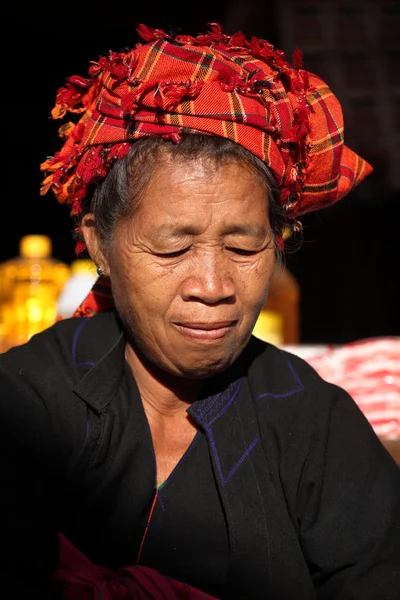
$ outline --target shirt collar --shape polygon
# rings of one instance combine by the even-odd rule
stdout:
[[[102,412],[111,401],[118,391],[124,367],[125,339],[120,325],[115,315],[107,315],[102,318],[90,317],[87,326],[83,329],[78,341],[78,351],[87,357],[88,350],[96,355],[91,357],[94,364],[85,374],[74,388],[74,393],[92,408],[98,412]],[[93,339],[98,339],[100,344],[94,344]]]

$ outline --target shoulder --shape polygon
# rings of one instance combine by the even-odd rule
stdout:
[[[25,344],[14,347],[0,355],[0,366],[11,374],[33,376],[40,371],[48,383],[54,377],[64,376],[72,381],[77,381],[84,375],[87,368],[99,361],[119,336],[119,330],[114,313],[108,313],[101,314],[88,318],[71,318],[62,320],[40,333],[35,335]]]
[[[321,378],[314,368],[303,359],[292,353],[252,337],[247,350],[248,356],[248,369],[249,377],[258,381],[260,385],[264,385],[271,392],[271,396],[275,395],[281,397],[285,395],[293,395],[307,390],[311,393],[322,390],[326,391],[329,390],[333,391],[335,387]]]
[[[274,415],[287,425],[290,420],[310,427],[314,424],[319,427],[322,422],[328,423],[333,410],[338,407],[351,405],[356,411],[360,412],[355,402],[345,390],[323,379],[310,364],[296,355],[252,337],[249,347],[248,379],[252,397],[260,413],[267,413],[270,417]]]
[[[114,314],[98,314],[89,318],[72,318],[63,320],[31,338],[26,344],[12,348],[0,356],[0,381],[2,414],[6,412],[10,415],[19,412],[26,414],[33,412],[38,415],[45,415],[45,419],[59,432],[73,432],[76,423],[86,418],[87,406],[74,390],[85,378],[95,365],[99,364],[120,337],[120,331]]]
[[[283,460],[288,467],[287,476],[289,480],[294,474],[294,465],[301,465],[312,459],[323,464],[327,456],[333,456],[344,448],[348,454],[363,460],[368,455],[371,461],[379,460],[384,450],[372,426],[356,402],[346,390],[325,380],[302,358],[268,344],[255,340],[251,350],[252,357],[248,370],[248,381],[252,400],[256,408],[257,416],[264,447],[269,449],[269,455],[275,455],[277,463]]]

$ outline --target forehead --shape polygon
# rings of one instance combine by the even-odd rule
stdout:
[[[253,218],[261,218],[268,214],[268,187],[261,174],[240,161],[229,158],[222,161],[207,157],[187,158],[180,156],[163,155],[153,166],[151,176],[142,194],[135,216],[135,221],[150,220],[156,222],[172,220],[183,220],[189,216],[204,216],[210,213],[235,215],[246,220],[246,216]]]

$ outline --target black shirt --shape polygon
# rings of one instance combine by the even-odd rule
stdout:
[[[179,580],[192,579],[201,588],[224,586],[224,598],[265,600],[400,600],[400,470],[378,439],[368,421],[345,391],[323,381],[305,361],[253,338],[232,368],[211,380],[206,393],[187,410],[201,432],[198,439],[160,496],[166,510],[159,503],[153,522],[162,537],[160,544],[151,528],[144,545],[141,560],[161,564]],[[126,370],[123,333],[113,311],[87,319],[67,319],[0,356],[0,470],[2,487],[0,498],[0,590],[5,598],[51,598],[48,582],[57,565],[59,530],[95,563],[114,569],[134,564],[154,494],[155,476],[151,438],[134,380]],[[171,546],[178,548],[183,560],[171,558]]]
[[[144,505],[132,499],[131,513],[133,522],[137,524],[132,545],[132,555],[138,556],[141,544],[144,538],[139,564],[151,567],[168,576],[188,583],[218,598],[222,597],[226,592],[229,552],[228,532],[214,476],[206,439],[203,433],[199,431],[184,455],[169,476],[157,490],[157,496],[150,522],[149,517],[155,495],[156,467],[150,430],[140,397],[129,367],[126,364],[125,373],[127,384],[127,394],[133,405],[137,427],[144,432],[142,446],[138,451],[137,461],[140,465],[140,469],[153,473],[153,483],[142,497],[148,498]],[[147,533],[146,527],[149,522]]]

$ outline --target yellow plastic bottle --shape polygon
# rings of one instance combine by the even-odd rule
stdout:
[[[278,346],[282,346],[290,344],[298,344],[300,340],[300,331],[299,323],[300,311],[299,307],[300,301],[300,289],[297,280],[287,267],[278,266],[271,280],[268,298],[260,314],[253,330],[253,335],[262,340]]]
[[[52,246],[51,239],[44,235],[27,235],[20,239],[18,256],[0,265],[0,291],[1,335],[2,339],[1,351],[28,341],[32,335],[40,332],[54,323],[57,315],[57,299],[70,274],[70,267],[66,264],[52,256]]]

